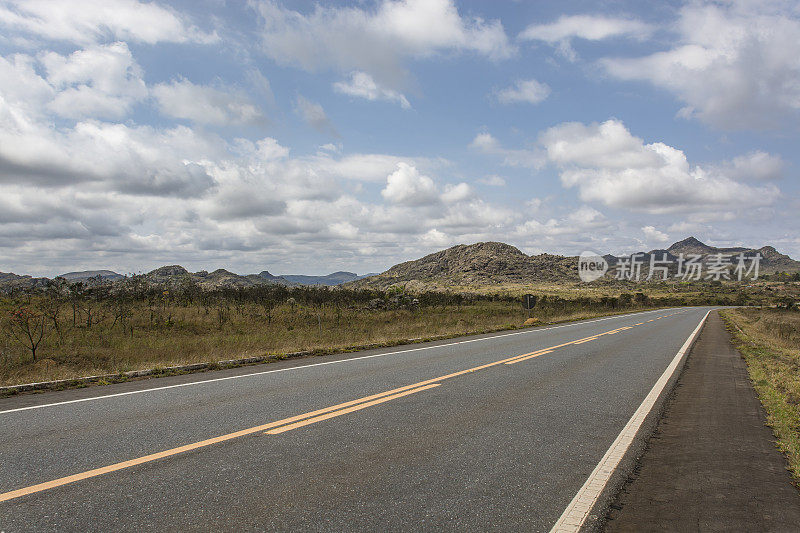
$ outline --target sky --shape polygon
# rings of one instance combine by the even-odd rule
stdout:
[[[800,129],[800,5],[793,1],[643,2],[458,2],[450,0],[389,0],[356,2],[167,0],[0,0],[0,271],[52,276],[66,271],[105,268],[124,273],[148,271],[164,264],[180,264],[191,270],[224,268],[238,273],[323,274],[334,271],[373,272],[457,244],[494,240],[513,244],[526,253],[578,254],[585,250],[621,254],[664,247],[691,235],[714,246],[771,246],[800,259]]]

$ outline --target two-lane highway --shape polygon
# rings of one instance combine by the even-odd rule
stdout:
[[[709,310],[692,308],[653,311],[550,327],[258,367],[0,400],[0,531],[61,530],[247,529],[254,530],[405,530],[442,529],[550,530]]]

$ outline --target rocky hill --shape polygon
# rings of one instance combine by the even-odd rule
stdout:
[[[349,283],[350,287],[384,288],[397,284],[403,284],[412,289],[428,286],[445,286],[449,285],[468,286],[500,285],[512,283],[529,283],[537,281],[554,281],[577,277],[577,259],[548,254],[529,256],[513,246],[498,242],[482,242],[470,245],[458,245],[426,256],[420,259],[397,264],[381,274]]]
[[[735,265],[737,258],[741,253],[746,258],[754,258],[757,254],[761,256],[759,264],[759,274],[770,274],[780,272],[794,273],[800,271],[800,261],[796,261],[784,254],[779,253],[773,246],[765,246],[757,249],[742,247],[716,247],[710,246],[692,237],[673,243],[668,249],[659,249],[639,253],[640,259],[644,265],[649,265],[652,256],[656,261],[665,258],[674,264],[670,271],[677,271],[677,262],[681,255],[685,258],[694,255],[700,255],[703,261],[709,261],[711,257],[720,254],[729,257]],[[616,264],[618,258],[611,256],[605,256],[611,265]]]
[[[578,280],[577,269],[578,257],[546,254],[528,256],[513,246],[498,242],[484,242],[470,245],[458,245],[426,256],[419,259],[401,263],[378,275],[348,283],[347,287],[384,289],[394,285],[403,285],[410,290],[420,290],[424,288],[445,288],[449,286],[469,287],[499,285],[513,283],[574,282]],[[706,245],[693,236],[675,243],[666,249],[640,253],[640,260],[648,265],[651,255],[660,260],[665,256],[677,266],[677,260],[680,255],[699,254],[706,260],[714,254],[738,255],[743,252],[747,258],[761,253],[760,274],[768,274],[778,272],[800,272],[800,263],[768,246],[757,249],[745,248],[719,248]],[[619,259],[607,254],[606,259],[613,266]]]
[[[28,290],[36,288],[46,288],[50,280],[46,277],[37,278],[27,275],[19,275],[12,273],[8,273],[0,272],[0,293],[8,294],[14,291],[21,290]]]

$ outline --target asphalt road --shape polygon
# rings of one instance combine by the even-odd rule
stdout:
[[[657,311],[551,327],[209,373],[0,399],[0,531],[104,530],[308,530],[312,531],[507,530],[549,531],[708,309],[694,308]],[[531,354],[516,362],[512,357]]]

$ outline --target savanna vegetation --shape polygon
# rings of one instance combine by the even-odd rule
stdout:
[[[518,296],[432,292],[409,295],[397,288],[386,292],[319,287],[288,287],[272,285],[204,291],[189,281],[164,287],[154,286],[139,276],[110,284],[70,285],[60,279],[45,290],[0,296],[0,385],[104,374],[117,374],[125,371],[310,350],[322,352],[343,351],[369,344],[390,345],[417,339],[459,335],[519,327],[532,315],[542,323],[584,318],[651,307],[705,303],[667,296],[652,298],[641,292],[608,296],[567,298],[550,294],[539,294],[534,310],[524,310]]]
[[[778,446],[787,456],[792,474],[800,482],[800,311],[793,301],[786,301],[774,308],[761,309],[751,308],[729,309],[722,313],[728,324],[739,350],[745,358],[752,382],[767,413],[768,421],[777,439]]]

